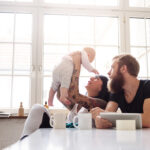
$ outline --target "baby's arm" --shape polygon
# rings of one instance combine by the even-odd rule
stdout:
[[[53,106],[53,102],[54,96],[56,92],[51,88],[50,89],[49,93],[48,104],[49,106]]]
[[[90,64],[87,53],[83,50],[82,52],[81,50],[81,54],[82,64],[84,67],[86,69],[90,72],[92,72],[96,74],[99,74],[99,72]]]

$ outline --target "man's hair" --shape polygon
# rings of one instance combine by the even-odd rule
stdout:
[[[124,54],[116,56],[112,59],[114,60],[118,60],[118,63],[119,69],[124,65],[128,66],[127,67],[128,73],[133,76],[137,77],[139,72],[140,68],[138,61],[132,56],[128,54]]]

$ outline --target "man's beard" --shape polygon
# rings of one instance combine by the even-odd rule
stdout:
[[[113,93],[117,93],[121,91],[123,88],[122,88],[124,84],[124,80],[123,76],[119,71],[116,76],[112,79],[111,78],[108,82],[108,88],[109,92]]]

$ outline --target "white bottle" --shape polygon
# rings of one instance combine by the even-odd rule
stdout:
[[[24,110],[22,102],[20,102],[20,107],[18,111],[18,116],[24,116]]]

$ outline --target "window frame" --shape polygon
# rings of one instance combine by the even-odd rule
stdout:
[[[130,37],[129,18],[132,17],[150,17],[150,8],[145,8],[129,7],[129,0],[120,0],[118,7],[111,7],[95,6],[97,7],[91,6],[76,5],[64,4],[51,4],[43,3],[42,0],[33,0],[33,2],[24,3],[22,2],[0,2],[0,12],[5,13],[5,12],[10,13],[31,13],[33,17],[32,34],[32,65],[31,86],[31,94],[30,109],[33,104],[37,103],[41,103],[42,105],[43,89],[43,81],[44,77],[42,73],[43,63],[43,49],[44,44],[43,37],[43,20],[44,14],[54,14],[69,15],[90,16],[100,16],[109,17],[107,16],[118,17],[120,20],[120,45],[119,54],[124,53],[129,53],[130,51]],[[11,109],[12,112],[14,112],[14,109]]]

